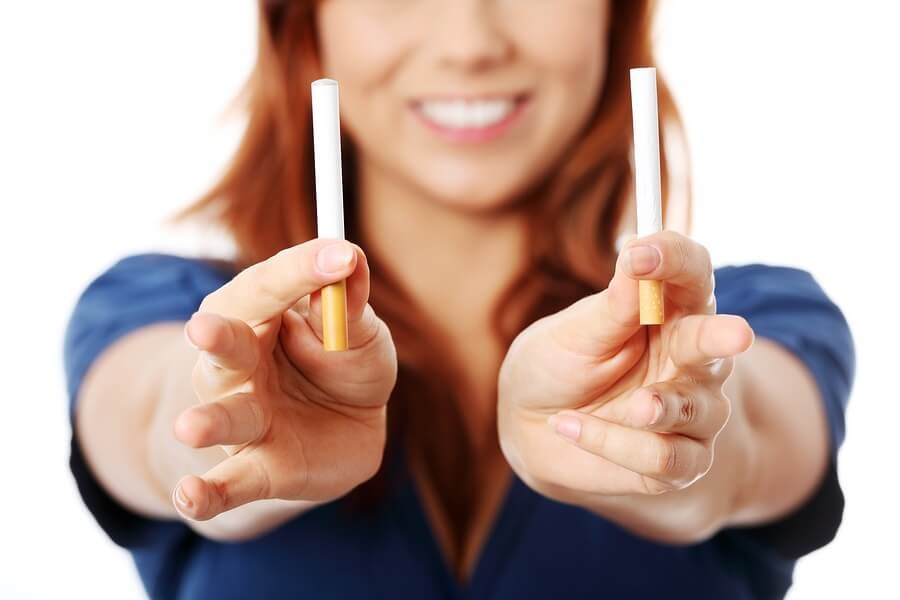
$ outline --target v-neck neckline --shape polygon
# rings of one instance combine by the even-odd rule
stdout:
[[[538,497],[513,472],[472,569],[470,577],[465,581],[458,580],[446,560],[425,507],[422,493],[408,466],[404,463],[402,467],[402,504],[398,518],[406,527],[415,550],[426,555],[441,589],[446,592],[445,597],[455,599],[491,599],[496,584],[524,530],[524,526],[536,503]]]

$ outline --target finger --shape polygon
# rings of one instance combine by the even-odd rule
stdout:
[[[674,332],[670,340],[669,353],[675,365],[682,368],[704,367],[719,359],[734,356],[748,350],[754,341],[754,332],[745,319],[739,316],[720,314],[718,315],[689,315],[679,319],[674,328]]]
[[[353,272],[347,279],[347,301],[348,323],[352,324],[362,318],[364,310],[369,300],[370,286],[370,271],[366,255],[360,247],[354,246],[356,254],[356,267]],[[319,299],[317,309],[321,319],[321,294],[315,294]]]
[[[180,479],[173,492],[173,502],[178,512],[185,518],[198,521],[208,520],[219,514],[256,500],[269,498],[270,487],[268,477],[264,469],[252,455],[236,454],[224,460],[201,477],[190,475]]]
[[[549,324],[554,337],[560,346],[577,353],[603,359],[616,352],[636,333],[640,330],[639,313],[638,282],[632,279],[617,265],[616,270],[606,290],[581,299],[565,309],[551,316]]]
[[[678,433],[701,441],[712,439],[724,426],[730,416],[730,405],[725,397],[702,385],[679,381],[669,381],[647,386],[609,402],[590,414],[605,421],[648,431]]]
[[[292,307],[303,297],[327,285],[349,277],[356,267],[358,254],[353,244],[342,240],[326,239],[314,239],[281,251],[268,259],[245,269],[224,286],[206,297],[201,306],[201,310],[225,314],[242,320],[254,327],[280,315]]]
[[[195,375],[204,390],[216,393],[219,388],[246,380],[255,369],[259,359],[258,338],[251,328],[241,320],[222,316],[217,314],[197,312],[193,315],[185,325],[185,337],[192,346],[202,352],[198,362],[199,370]]]
[[[702,307],[704,312],[715,313],[714,274],[710,254],[704,246],[686,236],[670,230],[665,230],[654,234],[628,242],[619,257],[619,262],[629,277],[637,279],[666,281],[666,295],[683,306]]]
[[[634,472],[674,488],[683,488],[704,474],[711,467],[712,455],[710,447],[686,436],[643,431],[608,422],[593,416],[575,411],[564,411],[552,416],[548,422],[556,433],[587,451]]]
[[[317,357],[321,354],[329,356],[329,360],[339,360],[339,353],[328,353],[322,348],[323,334],[321,316],[304,315],[291,311],[284,314],[283,326],[280,335],[282,343],[293,361],[301,368],[302,359],[298,361],[298,357],[311,353]],[[348,349],[353,350],[367,346],[374,340],[385,326],[375,313],[370,305],[366,305],[361,316],[352,323],[348,322]]]
[[[378,323],[372,309],[368,304],[370,285],[370,274],[367,260],[364,253],[360,248],[356,248],[357,254],[357,266],[353,273],[347,280],[348,341],[350,348],[358,347],[371,340],[377,331]],[[321,294],[317,292],[310,295],[308,307],[306,314],[308,324],[320,342],[323,336],[322,325],[322,311]]]
[[[213,313],[195,313],[185,325],[185,336],[190,344],[201,351],[192,373],[192,386],[200,401],[211,401],[231,392],[237,386],[248,380],[256,368],[260,354],[259,341],[254,331],[245,323],[238,319],[224,317]]]
[[[200,448],[218,445],[234,445],[252,442],[260,438],[267,428],[265,413],[262,407],[250,394],[235,394],[221,400],[190,407],[175,420],[174,431],[177,440],[193,448]]]

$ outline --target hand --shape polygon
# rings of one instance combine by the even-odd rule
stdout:
[[[665,231],[628,243],[619,258],[609,287],[531,325],[514,340],[502,365],[499,381],[499,422],[501,446],[512,467],[525,482],[546,495],[565,501],[599,495],[656,494],[687,487],[711,469],[715,439],[730,416],[730,403],[722,388],[733,369],[734,356],[751,347],[754,332],[742,317],[716,314],[713,274],[710,257],[705,247],[675,232]],[[665,325],[644,327],[639,326],[638,279],[665,280]]]
[[[239,273],[233,280],[207,297],[185,327],[186,338],[200,351],[191,382],[201,403],[181,413],[175,424],[175,435],[181,442],[196,448],[221,445],[229,456],[204,475],[183,477],[174,490],[175,507],[183,516],[202,521],[249,502],[269,498],[321,501],[337,498],[373,475],[380,465],[385,441],[386,403],[396,380],[397,360],[390,332],[368,304],[369,273],[365,255],[359,247],[344,241],[316,239],[288,249]],[[322,343],[320,287],[347,278],[349,349],[343,352],[324,352]]]

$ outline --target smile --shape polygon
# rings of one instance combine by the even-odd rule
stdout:
[[[421,123],[433,132],[450,141],[459,142],[482,142],[496,139],[511,128],[521,115],[529,100],[527,95],[516,96],[481,98],[448,98],[419,100],[411,103],[411,109]]]

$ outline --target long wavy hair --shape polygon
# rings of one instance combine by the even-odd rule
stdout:
[[[528,265],[497,305],[494,321],[495,333],[506,345],[528,324],[608,285],[614,270],[617,238],[623,225],[628,223],[633,176],[629,68],[654,64],[651,40],[652,18],[655,7],[651,0],[611,0],[606,82],[591,116],[580,135],[538,186],[515,206],[529,216],[532,243]],[[315,16],[316,0],[260,0],[260,24],[257,60],[243,94],[249,118],[243,138],[228,169],[209,192],[174,218],[201,219],[221,225],[232,235],[237,251],[234,265],[238,270],[315,236],[314,176],[311,136],[310,82],[321,76]],[[457,386],[459,368],[443,351],[436,327],[429,323],[376,255],[371,255],[371,304],[393,333],[400,364],[398,382],[388,405],[388,447],[382,470],[358,492],[376,497],[392,474],[388,466],[400,447],[418,454],[450,527],[456,552],[461,547],[482,475],[477,458],[482,450],[470,439],[463,421],[464,400]],[[664,210],[669,221],[667,202],[671,167],[666,137],[681,133],[680,121],[669,90],[661,77],[658,85]],[[344,156],[346,230],[349,238],[365,247],[357,221],[356,152],[350,139],[345,139]],[[683,224],[690,221],[689,192],[680,215]]]

